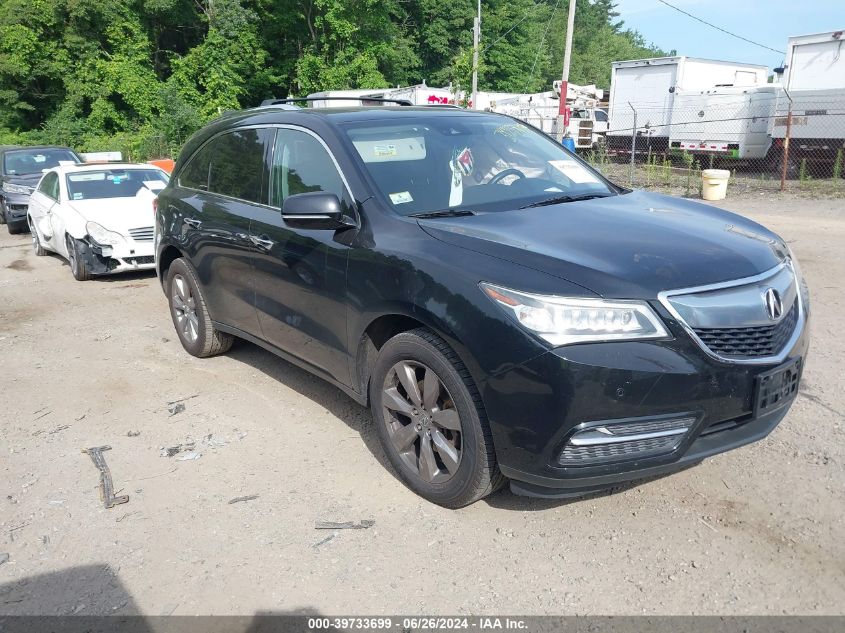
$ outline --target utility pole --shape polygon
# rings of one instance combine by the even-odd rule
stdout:
[[[560,94],[558,124],[560,140],[562,140],[568,128],[570,111],[566,103],[568,92],[568,81],[569,77],[572,45],[576,4],[576,0],[569,0],[569,7],[565,46]]]
[[[477,15],[474,19],[473,30],[473,57],[472,80],[472,109],[477,109],[478,99],[478,75],[479,53],[479,47],[481,23],[481,0],[478,0],[477,7]]]

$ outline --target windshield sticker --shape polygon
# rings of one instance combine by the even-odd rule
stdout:
[[[72,182],[99,181],[105,180],[105,172],[87,172],[89,173],[82,172],[84,173],[72,174],[68,174],[68,180]]]
[[[82,200],[83,198],[83,194],[81,193],[73,193],[72,197],[74,201],[75,200]]]
[[[393,204],[401,204],[408,203],[414,201],[411,195],[407,190],[402,192],[392,193],[389,196]]]
[[[374,155],[378,157],[393,156],[397,156],[397,150],[395,145],[392,144],[388,145],[375,145],[373,149],[374,149]]]
[[[549,160],[549,164],[560,172],[574,183],[578,184],[591,183],[599,183],[598,178],[591,173],[580,164],[572,160]]]
[[[453,157],[449,162],[449,167],[452,173],[452,177],[450,179],[450,186],[449,207],[459,206],[462,202],[463,194],[463,177],[461,169],[458,166],[456,158],[459,153],[456,148],[453,153]]]

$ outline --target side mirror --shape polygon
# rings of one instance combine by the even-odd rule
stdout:
[[[292,195],[284,200],[281,213],[284,222],[292,228],[335,230],[347,226],[340,201],[336,194],[323,192],[309,192],[305,193]]]

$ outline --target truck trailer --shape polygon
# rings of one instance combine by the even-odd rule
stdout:
[[[789,126],[788,173],[797,174],[802,161],[806,161],[811,174],[829,177],[838,161],[841,172],[845,172],[843,164],[845,149],[845,30],[789,37],[783,73],[783,91],[778,99],[771,129],[774,156],[782,156]]]
[[[672,110],[670,140],[671,150],[695,154],[714,155],[724,158],[740,160],[753,160],[766,158],[771,144],[770,127],[777,100],[780,93],[780,86],[776,84],[766,84],[761,86],[747,87],[721,87],[696,91],[676,91]]]
[[[607,143],[610,150],[618,152],[630,152],[632,145],[632,135],[635,135],[635,151],[661,153],[668,150],[672,131],[672,119],[677,92],[683,91],[687,93],[727,87],[749,88],[764,85],[768,79],[766,66],[680,56],[612,62]]]

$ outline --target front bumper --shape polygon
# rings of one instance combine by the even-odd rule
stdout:
[[[152,241],[146,242],[127,241],[126,243],[111,247],[103,246],[89,240],[86,244],[87,248],[80,255],[84,256],[89,270],[95,275],[113,274],[137,270],[155,269],[154,246]]]
[[[755,386],[759,376],[778,366],[724,362],[708,356],[665,312],[663,318],[676,338],[668,341],[648,341],[586,344],[559,348],[495,375],[483,383],[481,391],[493,435],[502,474],[510,478],[513,492],[535,496],[560,497],[578,496],[629,481],[678,471],[707,457],[759,440],[769,434],[785,416],[790,405],[755,416],[754,409]],[[693,416],[696,420],[684,438],[671,452],[585,465],[560,465],[560,454],[574,430],[588,423],[636,418],[646,420],[661,416]],[[788,354],[786,359],[805,358],[808,350],[807,322]]]
[[[13,226],[18,225],[26,225],[29,201],[29,195],[4,193],[0,199],[0,205],[2,205],[2,212],[7,223]]]

